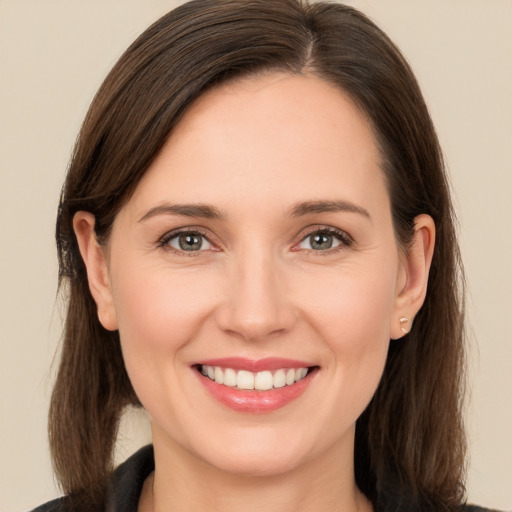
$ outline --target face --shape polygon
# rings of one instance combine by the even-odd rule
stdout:
[[[138,397],[152,418],[155,442],[228,471],[259,475],[281,473],[331,453],[348,455],[352,451],[355,423],[375,392],[384,368],[389,341],[399,321],[407,275],[402,253],[395,240],[387,190],[370,124],[343,92],[315,77],[274,74],[224,85],[206,93],[188,111],[114,223],[106,254],[107,294],[111,295],[102,318],[106,328],[119,328],[126,368]]]

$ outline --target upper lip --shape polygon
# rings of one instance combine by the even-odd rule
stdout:
[[[273,357],[268,357],[256,360],[240,357],[227,357],[225,358],[220,358],[197,361],[194,365],[199,365],[216,366],[224,368],[231,368],[235,370],[244,370],[252,372],[256,372],[268,370],[275,370],[285,368],[307,368],[315,365],[308,362],[293,359]]]

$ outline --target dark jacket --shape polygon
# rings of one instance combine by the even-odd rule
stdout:
[[[106,508],[84,510],[83,507],[77,509],[66,497],[59,498],[42,505],[33,510],[33,512],[137,512],[139,498],[145,480],[154,469],[154,462],[153,447],[150,445],[141,449],[118,467],[114,473],[110,483]],[[498,512],[471,505],[466,505],[461,508],[461,512]]]

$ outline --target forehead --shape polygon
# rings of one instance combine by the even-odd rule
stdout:
[[[345,92],[336,86],[313,75],[291,75],[283,73],[274,73],[242,78],[211,89],[198,98],[189,109],[174,131],[169,142],[169,146],[177,146],[181,140],[195,137],[197,142],[210,143],[209,149],[216,147],[220,150],[230,141],[224,137],[230,134],[238,139],[258,140],[268,148],[281,147],[291,155],[299,152],[306,140],[316,145],[323,139],[325,144],[319,146],[332,151],[336,148],[352,159],[362,145],[367,149],[376,149],[370,125],[365,116]],[[378,159],[377,153],[371,155]]]
[[[347,95],[337,87],[311,75],[271,74],[246,78],[218,86],[205,93],[190,107],[145,175],[135,193],[135,200],[156,202],[179,199],[171,196],[179,191],[180,201],[220,202],[229,200],[232,206],[240,196],[246,202],[247,195],[268,201],[294,202],[309,192],[311,199],[325,198],[330,195],[351,195],[352,200],[361,201],[376,184],[383,186],[383,174],[379,168],[380,156],[369,122]]]

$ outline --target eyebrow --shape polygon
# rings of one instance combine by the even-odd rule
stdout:
[[[158,215],[178,215],[188,217],[212,219],[222,220],[226,217],[219,209],[213,206],[204,204],[171,204],[167,203],[152,208],[145,213],[137,222],[141,222]]]
[[[142,222],[150,218],[160,215],[176,215],[188,217],[222,220],[227,216],[214,206],[205,204],[174,204],[166,203],[149,209],[137,222]],[[319,200],[315,201],[308,201],[297,203],[291,207],[288,214],[292,217],[300,217],[313,214],[336,212],[340,212],[357,213],[371,219],[370,215],[367,210],[358,205],[344,200]]]
[[[293,217],[299,217],[314,214],[334,212],[340,212],[357,213],[371,219],[371,217],[368,211],[360,206],[344,200],[321,200],[317,201],[309,201],[297,203],[290,210],[289,215]]]

